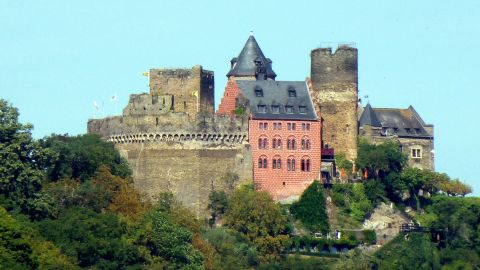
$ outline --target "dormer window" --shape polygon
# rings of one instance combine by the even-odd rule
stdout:
[[[279,114],[279,105],[273,105],[271,106],[272,110],[272,113],[275,114]]]
[[[266,105],[258,105],[257,109],[258,107],[258,112],[261,113],[266,113]]]
[[[290,87],[288,90],[288,96],[291,97],[295,97],[297,96],[296,91],[293,87]]]
[[[261,97],[265,96],[263,94],[263,90],[259,87],[257,86],[254,91],[255,91],[255,96],[257,97]]]
[[[286,106],[285,107],[285,112],[288,114],[293,114],[293,106],[288,105]]]
[[[306,114],[307,111],[306,106],[299,106],[299,113],[304,114]]]

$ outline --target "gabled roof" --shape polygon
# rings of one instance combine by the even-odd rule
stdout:
[[[290,81],[254,80],[237,80],[236,83],[237,83],[242,94],[248,101],[253,119],[293,120],[317,120],[317,116],[305,81]],[[259,112],[258,105],[266,105],[265,113]],[[257,96],[255,91],[261,88],[263,96]],[[290,105],[292,109],[292,113],[287,113],[285,107]],[[289,96],[289,90],[295,92],[295,97]],[[275,113],[273,107],[278,106],[278,113]],[[306,112],[299,112],[304,109]]]
[[[257,42],[251,33],[245,45],[240,53],[238,57],[232,59],[231,62],[232,66],[231,70],[227,73],[227,77],[234,76],[238,77],[249,76],[255,76],[257,71],[257,67],[262,67],[265,69],[266,77],[275,80],[276,75],[272,68],[272,61],[268,58],[265,57]]]
[[[373,127],[382,127],[382,125],[379,120],[373,109],[369,103],[368,103],[365,108],[360,118],[359,123],[360,126],[367,125],[369,125]]]
[[[368,125],[376,127],[381,127],[390,135],[396,135],[402,137],[431,137],[432,135],[427,132],[424,127],[427,126],[411,105],[408,109],[385,108],[372,108],[368,103],[359,121],[359,126]],[[376,119],[380,122],[380,126],[374,124],[376,121],[371,116],[378,118]]]

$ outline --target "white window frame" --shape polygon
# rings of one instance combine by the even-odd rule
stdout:
[[[422,157],[422,148],[420,147],[412,147],[410,153],[411,158],[416,159],[421,159]]]

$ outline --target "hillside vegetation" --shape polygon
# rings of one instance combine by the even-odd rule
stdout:
[[[376,146],[360,141],[356,167],[368,170],[369,179],[357,184],[339,184],[327,189],[318,182],[314,182],[302,195],[299,200],[291,205],[276,204],[267,193],[255,191],[252,186],[243,186],[233,190],[211,190],[209,209],[212,217],[208,220],[199,220],[170,193],[162,193],[154,200],[150,201],[133,187],[130,170],[127,163],[110,143],[104,142],[96,135],[52,135],[36,141],[31,137],[32,125],[18,123],[18,110],[0,98],[0,269],[281,269],[479,269],[480,262],[480,199],[471,197],[462,197],[470,192],[470,188],[458,180],[452,180],[447,175],[405,167],[406,158],[394,142]],[[380,202],[394,202],[398,209],[411,209],[411,218],[420,222],[422,226],[445,233],[445,238],[438,242],[427,233],[414,233],[402,234],[375,252],[366,251],[365,247],[376,243],[375,232],[366,230],[355,230]],[[337,224],[329,224],[327,196],[337,210]],[[341,164],[349,168],[351,163],[345,161]],[[236,175],[228,175],[224,179],[230,179]]]

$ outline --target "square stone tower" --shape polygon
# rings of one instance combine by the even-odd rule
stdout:
[[[314,95],[313,99],[320,108],[322,117],[322,136],[323,144],[327,144],[335,149],[335,154],[345,153],[347,159],[352,160],[356,159],[357,155],[358,119],[357,113],[358,99],[358,53],[357,49],[347,45],[343,45],[338,47],[336,51],[332,54],[332,48],[320,48],[314,49],[311,53],[311,81]]]
[[[186,112],[190,117],[195,118],[200,113],[208,113],[213,114],[214,110],[214,75],[213,71],[204,70],[200,64],[189,69],[151,69],[149,73],[150,81],[150,94],[152,97],[159,96],[171,96],[171,110],[175,112]]]

